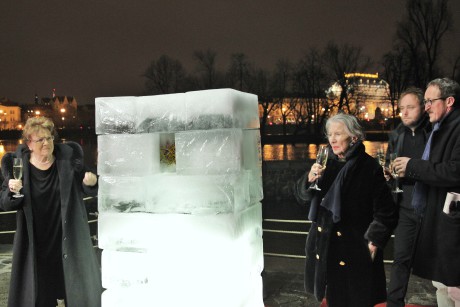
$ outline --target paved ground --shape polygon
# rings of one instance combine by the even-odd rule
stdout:
[[[318,307],[320,304],[314,297],[305,293],[303,289],[303,259],[299,259],[265,256],[265,270],[263,274],[264,284],[264,302],[267,307]],[[407,297],[409,303],[425,306],[436,306],[435,292],[430,282],[413,276],[411,279]],[[0,245],[0,307],[6,306],[11,265],[11,245]],[[389,266],[386,267],[388,272]]]
[[[265,296],[264,302],[267,307],[306,307],[314,306],[319,307],[320,305],[313,296],[305,293],[303,289],[303,271],[304,259],[285,258],[265,256],[265,270],[264,274]],[[414,304],[424,306],[436,306],[435,288],[432,286],[431,282],[412,275],[410,281],[407,296],[407,304]],[[390,265],[386,265],[387,279],[388,280]]]

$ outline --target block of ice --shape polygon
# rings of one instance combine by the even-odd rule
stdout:
[[[231,89],[212,89],[214,90],[195,91],[185,93],[187,117],[187,130],[203,130],[227,128],[259,128],[258,100],[256,95],[242,92]]]
[[[158,173],[160,169],[159,134],[135,134],[133,135],[120,134],[116,135],[98,135],[98,174],[114,176],[140,176]]]
[[[114,177],[101,175],[98,181],[99,186],[98,193],[98,212],[145,212],[146,196],[146,188],[145,177],[136,177],[118,176]]]
[[[166,173],[145,177],[144,183],[147,196],[146,208],[145,212],[160,213],[176,213],[199,214],[215,214],[239,211],[249,206],[250,202],[249,193],[249,172],[243,172],[226,175],[210,175],[206,176],[194,175],[179,175],[172,173]]]
[[[96,134],[108,134],[135,133],[136,123],[136,97],[128,96],[126,97],[101,97],[95,99],[95,124]]]
[[[251,129],[247,130],[243,130],[242,151],[243,168],[249,171],[250,176],[249,183],[249,190],[251,202],[261,201],[263,198],[262,171],[262,153],[261,146],[260,133],[258,129]]]
[[[138,251],[104,249],[102,253],[102,279],[104,288],[135,289],[148,288],[161,289],[166,281],[172,277],[171,282],[177,286],[178,281],[174,281],[174,277],[184,272],[189,272],[181,279],[194,278],[200,278],[202,285],[212,282],[222,276],[226,276],[226,279],[236,279],[252,274],[260,274],[263,268],[262,238],[260,233],[256,229],[234,240],[223,240],[203,241],[198,237],[191,241],[188,235],[177,241],[172,242],[166,238],[159,240],[157,245],[150,250]],[[183,251],[187,251],[186,258]],[[168,262],[172,265],[164,265]]]
[[[125,213],[100,212],[98,219],[98,239],[99,247],[103,249],[149,249],[164,245],[168,243],[173,244],[184,241],[196,242],[198,237],[205,242],[216,242],[215,245],[228,239],[232,241],[247,232],[256,229],[261,232],[262,218],[261,207],[261,203],[256,203],[241,212],[209,215],[171,214]],[[162,253],[168,254],[171,249],[161,249]]]
[[[176,172],[176,156],[175,137],[175,133],[160,133],[160,146],[159,150],[160,154],[160,172]]]
[[[185,100],[185,93],[180,93],[176,94],[160,95],[137,97],[137,133],[162,132],[172,132],[185,130],[186,115]]]
[[[224,174],[238,172],[241,170],[241,155],[242,133],[242,129],[217,129],[215,130],[189,131],[176,133],[175,137],[176,155],[176,170],[178,174],[199,175],[205,175]]]

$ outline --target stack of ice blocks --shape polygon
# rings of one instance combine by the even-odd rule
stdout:
[[[229,89],[220,89],[158,96],[96,98],[96,131],[98,135],[99,211],[99,247],[103,249],[102,256],[103,307],[151,306],[250,307],[263,306],[261,272],[263,268],[262,227],[261,213],[262,187],[261,154],[257,96]]]

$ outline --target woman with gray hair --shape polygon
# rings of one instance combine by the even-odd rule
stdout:
[[[308,217],[312,222],[307,239],[306,249],[305,286],[307,292],[313,293],[320,302],[325,297],[329,307],[371,307],[386,300],[386,284],[383,260],[383,250],[397,222],[397,209],[385,180],[382,168],[375,159],[368,155],[363,144],[364,133],[355,116],[344,114],[337,114],[329,119],[326,124],[329,154],[326,168],[315,162],[309,171],[297,182],[295,192],[298,201],[303,204],[309,204],[310,208]],[[317,180],[320,191],[308,187]]]

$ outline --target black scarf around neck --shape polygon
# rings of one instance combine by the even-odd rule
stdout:
[[[332,213],[333,222],[338,223],[341,218],[342,189],[346,181],[351,179],[350,178],[356,168],[358,163],[362,158],[365,151],[365,147],[360,140],[349,149],[345,156],[346,163],[339,172],[333,182],[330,188],[322,200],[321,202],[320,197],[314,197],[312,201],[308,217],[309,220],[316,222],[317,218],[318,210],[319,205],[323,207]],[[337,160],[336,156],[333,157]],[[331,148],[329,152],[332,152]]]

